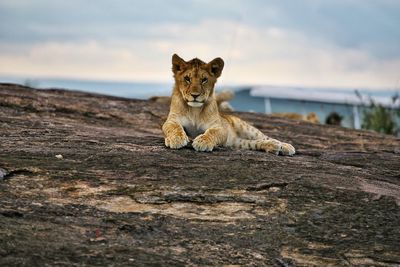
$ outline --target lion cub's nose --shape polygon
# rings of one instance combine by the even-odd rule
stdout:
[[[194,93],[191,93],[191,95],[194,99],[200,95],[200,93],[196,93],[198,92]]]

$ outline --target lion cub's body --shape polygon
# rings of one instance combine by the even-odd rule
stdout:
[[[193,139],[192,147],[198,151],[212,151],[215,146],[224,146],[266,151],[271,152],[276,154],[281,153],[285,155],[292,155],[296,152],[291,145],[274,139],[269,138],[260,131],[237,117],[230,115],[220,114],[215,96],[214,89],[215,84],[222,71],[224,63],[219,57],[207,64],[196,58],[188,62],[186,62],[175,54],[172,59],[175,84],[171,99],[170,111],[167,120],[163,126],[163,131],[165,135],[165,143],[167,147],[177,149],[185,146]]]

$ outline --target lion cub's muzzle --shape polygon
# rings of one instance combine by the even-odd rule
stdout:
[[[203,106],[205,99],[205,97],[199,93],[191,93],[189,97],[188,98],[187,104],[192,107],[199,107]]]

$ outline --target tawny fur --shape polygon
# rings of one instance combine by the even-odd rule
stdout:
[[[186,62],[177,55],[175,53],[172,58],[172,68],[174,75],[175,83],[171,99],[170,111],[167,119],[162,128],[165,136],[165,145],[170,148],[177,149],[184,147],[192,140],[192,147],[197,151],[211,151],[217,146],[223,146],[265,151],[277,154],[292,155],[296,152],[292,145],[270,138],[254,127],[237,117],[230,115],[220,113],[214,91],[214,87],[217,79],[221,74],[224,66],[224,62],[221,58],[217,58],[208,63],[206,63],[196,58]]]
[[[296,113],[274,113],[272,114],[281,117],[297,120],[300,120],[318,124],[319,122],[320,124],[319,118],[317,114],[313,112],[311,112],[306,115],[304,115]]]

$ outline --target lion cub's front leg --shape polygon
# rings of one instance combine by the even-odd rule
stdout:
[[[165,145],[173,149],[178,149],[183,147],[187,145],[189,141],[189,139],[184,130],[182,126],[182,125],[177,122],[173,121],[169,121],[167,120],[164,124],[162,128],[165,136]]]
[[[202,134],[198,136],[194,139],[192,144],[193,148],[197,151],[212,151],[215,146],[223,144],[226,142],[227,134],[225,129],[217,127],[214,128],[210,128],[207,130]]]

